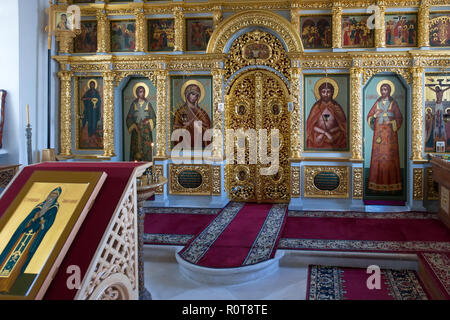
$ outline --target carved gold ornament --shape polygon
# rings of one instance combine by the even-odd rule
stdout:
[[[209,165],[180,165],[170,164],[169,167],[170,174],[169,185],[169,189],[170,194],[179,195],[212,195],[212,167]],[[198,187],[194,188],[186,188],[180,184],[179,179],[180,174],[190,171],[188,172],[194,172],[201,176],[201,183]]]
[[[363,185],[363,168],[353,168],[353,199],[358,200],[362,199],[363,197],[364,190]]]
[[[423,179],[424,169],[422,168],[414,168],[413,171],[413,200],[423,200],[424,196],[423,195],[423,190],[424,186]]]
[[[349,198],[349,167],[332,167],[310,166],[304,166],[304,178],[305,182],[304,189],[304,196],[307,198]],[[317,187],[315,183],[315,178],[322,173],[332,173],[336,175],[339,179],[339,183],[334,190],[322,190]]]

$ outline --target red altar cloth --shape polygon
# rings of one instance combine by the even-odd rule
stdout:
[[[125,188],[135,169],[144,163],[133,163],[123,162],[121,163],[45,163],[24,168],[0,199],[0,217],[4,213],[35,170],[62,171],[101,171],[106,172],[108,176],[95,201],[91,209],[87,215],[72,243],[45,295],[43,300],[73,300],[78,290],[69,290],[66,285],[67,279],[70,275],[66,273],[69,266],[75,265],[80,267],[81,271],[81,279],[83,279],[91,262],[115,210],[118,205]]]

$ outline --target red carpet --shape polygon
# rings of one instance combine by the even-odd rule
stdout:
[[[333,218],[328,216],[324,217],[311,217],[306,214],[300,214],[290,213],[283,231],[279,247],[283,249],[314,250],[326,250],[383,252],[433,252],[440,251],[445,252],[450,251],[450,232],[443,223],[431,216],[427,218],[420,213],[416,219],[413,214],[403,218],[397,214],[382,214],[383,218],[369,218],[376,217],[378,213],[373,213],[364,217],[345,217]]]
[[[146,216],[144,224],[144,243],[147,245],[186,245],[197,234],[207,226],[223,209],[197,208],[146,208]]]
[[[372,273],[368,274],[365,269],[347,268],[316,266],[309,266],[307,297],[308,300],[428,300],[430,296],[424,288],[415,271],[405,270],[381,270],[379,290],[377,288],[370,290],[367,285],[367,282]],[[369,284],[375,284],[371,280]]]
[[[202,231],[180,252],[180,256],[188,262],[201,266],[213,268],[231,268],[245,266],[254,264],[268,260],[274,257],[278,241],[283,227],[286,221],[287,209],[287,205],[257,204],[231,203]]]

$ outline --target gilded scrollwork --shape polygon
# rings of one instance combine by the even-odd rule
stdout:
[[[110,52],[110,36],[109,38],[110,28],[108,18],[106,12],[103,10],[98,10],[96,14],[98,26],[97,27],[97,52],[100,53],[105,53]]]
[[[142,9],[136,9],[135,13],[136,25],[136,47],[135,51],[140,52],[144,52],[146,51],[147,43],[147,27],[146,18],[144,13]]]
[[[217,27],[223,20],[223,16],[222,7],[220,6],[215,6],[213,9],[213,16],[214,26]]]
[[[103,73],[104,87],[104,92],[103,96],[104,102],[104,110],[103,114],[104,128],[103,138],[104,142],[104,157],[109,158],[115,156],[114,131],[114,83],[115,75],[112,71]]]
[[[332,44],[333,48],[341,48],[342,46],[342,39],[341,41],[342,33],[342,9],[341,4],[337,2],[333,4],[332,11],[332,21],[333,25],[332,34]]]
[[[297,198],[301,197],[301,172],[300,167],[291,167],[291,195],[293,198]]]
[[[264,32],[257,30],[245,34],[236,39],[228,52],[227,58],[224,63],[225,77],[225,83],[239,70],[247,66],[258,65],[268,66],[278,71],[288,79],[290,79],[290,69],[291,65],[290,60],[287,56],[282,44],[275,36],[267,32]],[[266,46],[264,47],[271,51],[267,58],[263,59],[261,58],[247,59],[244,52],[246,46],[256,44],[260,46]]]
[[[142,76],[147,78],[154,84],[158,83],[157,82],[157,76],[155,72],[153,71],[124,71],[120,72],[115,72],[115,86],[117,86],[126,78],[132,76]]]
[[[419,163],[424,161],[423,154],[423,106],[424,94],[423,96],[424,86],[423,79],[424,73],[424,69],[421,67],[412,67],[411,70],[413,80],[412,93],[412,115],[411,124],[412,136],[411,140],[412,148],[412,160]]]
[[[167,141],[166,134],[166,97],[167,77],[168,73],[164,70],[161,70],[156,73],[157,77],[157,131],[157,152],[156,157],[161,159],[165,159],[167,157],[166,152],[167,148],[166,141]]]
[[[439,198],[439,188],[438,184],[434,181],[433,176],[433,169],[432,167],[428,167],[425,171],[426,177],[426,200],[433,201],[438,200]]]
[[[213,152],[213,159],[222,160],[223,158],[223,147],[218,142],[223,136],[219,136],[219,132],[223,134],[224,109],[220,111],[219,104],[224,102],[223,97],[224,92],[223,89],[223,81],[224,69],[212,69],[213,83],[213,127],[214,131],[213,142],[215,142]]]
[[[170,194],[179,195],[187,194],[190,195],[212,195],[212,165],[181,165],[169,164],[170,175],[169,186]],[[187,188],[180,183],[180,174],[187,171],[196,173],[200,175],[201,179],[198,187],[192,188]]]
[[[164,166],[162,165],[154,165],[154,172],[153,174],[156,181],[160,181],[159,180],[160,177],[164,177]],[[163,186],[159,186],[155,192],[155,194],[159,195],[163,195],[164,193],[164,186],[162,185]]]
[[[265,27],[273,30],[282,38],[287,48],[288,52],[303,52],[303,47],[297,30],[295,30],[290,22],[279,16],[274,13],[260,10],[256,10],[254,11],[246,11],[237,13],[226,20],[221,24],[221,28],[215,30],[212,35],[207,49],[207,53],[223,53],[228,42],[237,31],[246,28],[246,27],[257,26]]]
[[[362,89],[361,85],[362,77],[362,68],[356,67],[351,69],[350,73],[351,89],[351,115],[350,119],[351,123],[351,134],[350,141],[352,157],[352,161],[363,161],[362,145],[363,141],[362,136],[362,95],[361,93]]]
[[[303,118],[303,104],[300,100],[302,96],[301,80],[301,68],[291,68],[291,93],[292,97],[293,109],[291,113],[291,151],[290,149],[292,159],[300,159],[302,155],[304,147],[303,144],[303,132],[302,128]]]
[[[429,0],[422,0],[420,6],[418,13],[418,46],[421,47],[428,47],[429,45],[429,35],[430,13],[430,5]]]
[[[376,25],[375,32],[375,47],[380,48],[385,48],[386,46],[386,39],[385,34],[386,36],[385,22],[384,24],[385,18],[385,6],[379,4],[378,9],[379,7],[378,15],[375,20]]]
[[[58,75],[60,79],[61,86],[60,87],[60,156],[71,156],[72,152],[72,132],[71,109],[72,93],[71,88],[72,76],[72,72],[64,71],[60,71]]]
[[[362,199],[363,197],[363,168],[353,168],[353,199],[358,200]]]
[[[213,166],[212,169],[212,195],[215,196],[221,196],[222,194],[222,186],[221,167],[219,166]]]
[[[184,51],[184,42],[185,22],[184,15],[182,7],[176,7],[174,8],[173,9],[173,13],[175,20],[175,36],[174,51]]]
[[[423,177],[424,173],[424,169],[422,168],[413,168],[413,200],[423,200],[424,198],[424,192],[423,194],[424,184]]]
[[[307,198],[349,198],[349,167],[332,167],[310,166],[304,166],[304,196]],[[331,173],[336,176],[338,182],[335,189],[331,190],[327,189],[319,189],[317,185],[316,178],[319,174],[323,174],[323,173],[327,174]]]
[[[59,53],[62,54],[69,54],[73,52],[73,49],[74,39],[76,35],[75,32],[69,31],[57,31],[55,39],[59,44]]]

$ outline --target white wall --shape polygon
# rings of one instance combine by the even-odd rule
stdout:
[[[19,45],[19,31],[18,27],[19,21],[19,11],[18,0],[2,0],[0,3],[0,39],[2,39],[2,44],[0,47],[0,88],[7,91],[5,125],[3,139],[3,147],[2,152],[9,152],[5,155],[0,155],[0,164],[14,164],[19,162],[19,124],[21,115],[19,111]]]
[[[32,143],[33,155],[33,162],[37,161],[37,151],[46,148],[47,134],[47,47],[46,34],[44,30],[46,23],[45,8],[49,6],[47,0],[0,0],[0,36],[2,43],[0,50],[0,88],[7,90],[5,129],[4,133],[2,153],[8,152],[6,155],[0,155],[0,164],[20,164],[27,165],[27,151],[25,129],[27,120],[26,105],[30,104],[30,120],[33,131]]]

